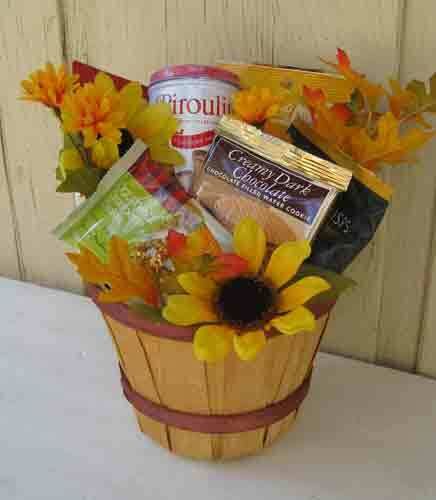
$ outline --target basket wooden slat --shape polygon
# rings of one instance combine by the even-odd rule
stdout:
[[[267,346],[254,361],[246,362],[239,360],[235,353],[231,353],[224,362],[213,364],[201,363],[194,357],[192,343],[154,336],[121,323],[104,313],[104,317],[116,348],[121,365],[133,389],[144,397],[159,404],[178,411],[208,415],[223,415],[243,413],[260,409],[285,398],[299,386],[308,374],[326,322],[327,314],[318,320],[316,332],[300,333],[291,337],[280,335],[268,339]],[[141,431],[174,453],[191,458],[217,460],[234,458],[258,453],[285,432],[295,420],[296,411],[269,427],[231,434],[209,434],[184,430],[157,422],[135,410],[136,417]]]

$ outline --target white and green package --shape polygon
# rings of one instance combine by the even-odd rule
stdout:
[[[113,235],[119,236],[131,243],[137,243],[163,236],[172,227],[189,233],[203,223],[203,218],[191,202],[189,196],[181,187],[175,177],[168,168],[152,162],[148,157],[145,144],[138,139],[129,150],[106,175],[100,183],[95,193],[71,213],[53,232],[56,236],[73,247],[84,246],[94,252],[100,259],[105,260],[108,242]]]

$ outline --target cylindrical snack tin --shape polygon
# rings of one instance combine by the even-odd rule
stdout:
[[[185,157],[185,164],[175,169],[182,184],[188,191],[191,187],[193,174],[200,167],[213,140],[215,127],[221,116],[231,113],[231,94],[238,89],[238,77],[230,72],[216,67],[199,65],[176,65],[166,67],[152,74],[148,91],[150,102],[165,102],[170,104],[173,112],[180,121],[180,128],[172,139],[172,145]]]

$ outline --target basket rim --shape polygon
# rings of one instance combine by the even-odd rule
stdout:
[[[153,322],[141,317],[129,308],[126,304],[120,303],[104,303],[98,300],[99,289],[96,285],[86,284],[86,291],[87,294],[104,315],[106,315],[122,324],[138,331],[158,337],[187,342],[193,342],[193,340],[197,326],[189,327],[184,327],[170,324],[164,321],[161,323]],[[309,307],[317,320],[331,311],[337,301],[334,300],[321,304]],[[267,338],[272,338],[281,334],[273,329],[264,332]]]

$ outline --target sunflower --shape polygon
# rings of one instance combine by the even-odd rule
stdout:
[[[65,97],[69,93],[74,91],[79,85],[78,81],[79,75],[68,75],[65,65],[60,65],[57,71],[52,63],[47,63],[44,70],[40,69],[30,74],[28,80],[23,80],[21,84],[24,91],[22,99],[41,103],[48,107],[57,109],[61,107]]]
[[[293,335],[302,331],[313,331],[316,325],[316,320],[312,312],[303,305],[316,295],[329,289],[330,285],[322,278],[315,276],[306,277],[286,286],[295,276],[301,264],[310,254],[310,246],[307,241],[287,242],[275,249],[266,265],[264,263],[266,252],[266,238],[264,230],[251,218],[243,218],[235,228],[233,237],[234,257],[246,262],[246,266],[240,266],[241,272],[237,274],[231,272],[231,278],[219,279],[227,273],[201,274],[197,272],[188,272],[178,275],[178,282],[186,293],[170,295],[163,310],[163,317],[171,323],[182,326],[200,325],[194,336],[194,353],[200,361],[215,362],[224,359],[233,347],[239,357],[243,360],[253,360],[266,344],[265,332],[273,328],[286,335]],[[222,263],[232,259],[221,259]]]

